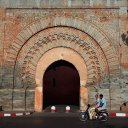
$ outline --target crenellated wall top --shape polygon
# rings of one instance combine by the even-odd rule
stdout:
[[[128,1],[126,0],[0,0],[0,8],[112,8],[127,7],[128,5]]]

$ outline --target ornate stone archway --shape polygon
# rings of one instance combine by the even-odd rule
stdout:
[[[70,49],[77,53],[83,59],[86,66],[87,73],[86,70],[85,73],[87,74],[86,85],[89,86],[94,86],[100,82],[104,83],[104,81],[109,79],[116,75],[119,70],[119,63],[116,51],[114,47],[108,37],[99,29],[93,24],[87,21],[86,22],[76,18],[56,17],[49,17],[35,22],[27,27],[19,34],[14,42],[11,46],[6,57],[5,63],[6,67],[10,67],[9,69],[5,69],[9,72],[5,77],[5,79],[8,79],[9,85],[6,85],[14,89],[15,88],[26,88],[28,87],[34,90],[36,85],[38,91],[38,88],[36,84],[38,80],[37,80],[35,76],[38,63],[42,57],[49,51],[53,49],[62,47],[65,48]],[[37,111],[41,110],[40,106]]]
[[[7,69],[9,73],[4,77],[9,80],[8,83],[13,83],[7,86],[13,87],[13,88],[17,86],[14,79],[16,77],[13,77],[15,72],[16,69],[17,71],[17,67],[16,65],[18,61],[20,51],[25,47],[28,46],[28,45],[26,45],[33,36],[35,37],[41,31],[47,30],[48,28],[53,27],[64,27],[71,28],[75,30],[79,30],[89,37],[87,42],[85,43],[82,40],[80,42],[78,37],[75,41],[76,42],[81,46],[82,46],[86,43],[86,48],[84,47],[84,55],[86,51],[87,54],[93,54],[95,53],[92,51],[91,50],[93,46],[90,44],[94,44],[95,41],[99,47],[95,50],[97,51],[97,49],[101,49],[104,56],[103,58],[106,60],[107,64],[106,70],[110,70],[109,71],[110,76],[115,76],[113,75],[118,74],[119,70],[118,68],[119,66],[119,62],[116,51],[114,47],[108,37],[99,29],[93,24],[87,21],[83,21],[82,19],[79,19],[71,17],[70,18],[64,17],[44,17],[46,18],[39,20],[41,21],[35,21],[35,22],[31,24],[22,31],[19,34],[15,40],[14,43],[11,44],[10,49],[6,57],[5,63],[6,67],[10,67],[11,69]],[[91,59],[92,58],[97,61],[99,59],[94,55],[95,56],[92,55]],[[36,42],[40,42],[37,40],[36,39],[34,43],[37,44]],[[88,61],[90,66],[90,62],[93,63],[95,62]],[[27,50],[27,47],[26,50],[27,52],[30,47],[30,45]],[[31,46],[31,51],[29,53],[33,52],[32,51],[32,47]],[[35,49],[33,45],[33,50]]]
[[[108,76],[109,68],[109,66],[103,51],[102,49],[97,42],[85,33],[82,32],[76,29],[67,27],[52,27],[54,28],[49,28],[40,32],[28,40],[25,46],[23,46],[19,53],[17,57],[18,62],[17,60],[15,67],[16,68],[15,73],[17,77],[22,77],[21,86],[31,86],[31,87],[36,84],[35,81],[35,75],[34,75],[36,70],[37,64],[41,57],[48,51],[54,48],[60,47],[64,47],[72,49],[78,53],[84,60],[87,67],[87,74],[88,78],[87,81],[87,85],[95,85],[93,84],[102,81],[100,80],[105,78],[104,77]],[[18,82],[19,84],[19,78],[17,82],[17,78],[15,76],[15,83],[13,84],[17,85]]]
[[[58,60],[65,60],[73,64],[76,68],[77,69],[80,76],[80,85],[81,89],[80,87],[81,93],[80,92],[81,102],[82,103],[83,99],[88,99],[88,94],[86,85],[87,77],[87,69],[83,59],[78,53],[71,49],[62,47],[57,47],[59,48],[54,48],[46,52],[41,58],[38,62],[36,70],[36,84],[38,85],[35,90],[36,90],[35,93],[35,111],[42,111],[43,105],[43,98],[42,100],[43,95],[42,91],[43,89],[42,84],[43,76],[48,66],[52,63]],[[82,104],[80,105],[82,106]]]
[[[17,76],[15,79],[15,85],[21,81],[21,86],[28,86],[32,89],[33,85],[39,86],[38,85],[40,86],[36,88],[35,103],[35,110],[38,111],[42,111],[42,86],[41,88],[42,82],[42,78],[43,70],[46,70],[46,66],[47,68],[52,62],[56,61],[58,57],[59,56],[57,54],[55,59],[53,54],[57,49],[58,48],[63,47],[61,48],[73,49],[71,50],[75,52],[73,54],[77,53],[84,61],[85,66],[86,64],[86,70],[82,67],[81,71],[78,66],[80,64],[77,64],[73,61],[74,59],[79,60],[79,58],[73,57],[67,60],[76,66],[76,69],[78,69],[80,74],[81,91],[81,96],[87,99],[87,90],[84,86],[93,86],[101,81],[104,77],[109,76],[109,66],[103,51],[99,44],[91,37],[87,34],[79,30],[73,28],[67,27],[51,27],[53,28],[48,28],[42,31],[41,31],[28,40],[25,46],[23,46],[19,53],[17,57],[18,61],[16,62],[16,66],[18,70],[15,70],[15,76]],[[39,74],[40,70],[37,71],[37,69],[38,65],[43,55],[44,57],[47,53],[53,55],[48,62],[48,59],[41,61],[42,65],[44,63],[43,67],[41,70],[40,76],[36,74],[38,73]],[[59,58],[63,57],[64,52],[62,54],[60,50]],[[83,79],[81,73],[84,72],[85,75]],[[52,49],[56,50],[52,53],[49,53]],[[70,53],[69,49],[65,53]],[[68,55],[71,56],[71,54]]]

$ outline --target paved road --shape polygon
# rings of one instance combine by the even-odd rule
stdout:
[[[128,118],[110,118],[109,121],[104,123],[97,120],[91,120],[93,121],[88,120],[87,122],[81,122],[78,118],[77,116],[29,116],[25,117],[25,116],[23,117],[1,117],[0,120],[0,128],[128,128]]]

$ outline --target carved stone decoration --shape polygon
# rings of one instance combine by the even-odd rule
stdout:
[[[98,29],[93,24],[77,19],[62,17],[55,17],[51,19],[50,20],[51,17],[41,20],[36,22],[29,26],[20,33],[19,34],[14,42],[11,46],[9,52],[8,50],[7,58],[5,62],[5,64],[10,65],[12,65],[12,73],[10,70],[10,74],[7,75],[5,79],[9,79],[12,83],[13,80],[13,88],[18,86],[16,82],[21,83],[20,87],[27,86],[31,86],[35,85],[35,80],[34,78],[36,65],[41,56],[50,49],[54,48],[55,47],[66,47],[74,49],[77,52],[83,57],[87,66],[88,72],[88,81],[87,85],[94,85],[102,79],[103,82],[107,75],[107,79],[112,78],[115,74],[118,75],[119,71],[119,63],[116,51],[114,47],[112,46],[111,42],[102,31]],[[12,77],[15,76],[17,77]]]
[[[88,76],[87,85],[94,85],[104,79],[103,77],[109,72],[108,65],[103,52],[100,46],[96,43],[94,39],[93,39],[89,36],[87,34],[75,29],[67,27],[56,27],[52,28],[49,28],[45,30],[40,32],[33,37],[29,40],[27,41],[25,46],[23,47],[22,48],[18,56],[17,66],[18,64],[20,69],[21,67],[21,71],[19,75],[22,79],[24,85],[27,86],[31,86],[35,85],[35,80],[34,76],[36,68],[36,66],[39,60],[43,54],[49,50],[58,47],[66,47],[74,50],[78,53],[80,54],[80,55],[84,60],[87,67],[88,72]],[[17,84],[16,82],[15,87]],[[17,75],[16,71],[15,72]]]
[[[125,33],[121,34],[121,37],[124,44],[128,46],[128,31]]]
[[[6,88],[12,88],[12,90],[24,88],[23,89],[29,88],[29,89],[33,90],[32,96],[40,96],[40,103],[39,111],[42,111],[42,107],[43,107],[42,103],[41,96],[43,96],[43,86],[41,80],[39,78],[41,94],[40,92],[34,88],[38,87],[37,82],[35,77],[36,71],[37,66],[38,68],[38,62],[50,51],[63,48],[70,51],[74,51],[75,55],[77,54],[82,59],[83,64],[86,68],[84,69],[83,74],[86,74],[86,80],[80,80],[80,87],[85,88],[85,93],[89,91],[89,93],[80,97],[80,103],[82,100],[82,98],[86,98],[86,100],[91,99],[87,95],[91,93],[90,88],[92,85],[92,88],[100,86],[97,85],[102,85],[108,90],[110,89],[112,80],[118,77],[119,73],[120,73],[119,68],[119,63],[118,52],[115,45],[113,45],[113,40],[105,33],[103,29],[100,28],[97,24],[93,23],[87,18],[86,20],[81,17],[74,15],[68,17],[60,14],[60,16],[51,16],[40,18],[32,22],[26,26],[21,29],[23,30],[18,31],[16,35],[7,52],[6,57],[4,63],[5,66],[4,71],[6,74],[3,80],[3,86]],[[35,99],[35,106],[36,106],[35,110],[37,110],[37,103],[38,99]],[[59,59],[63,59],[63,54],[59,54]],[[72,58],[69,61],[75,65],[78,65],[75,63],[73,63]],[[34,103],[33,98],[31,101],[31,105]],[[40,78],[43,78],[43,73],[41,77]],[[74,14],[77,12],[75,10]],[[76,60],[81,60],[77,58]],[[75,69],[80,69],[79,67]],[[13,40],[9,40],[10,42]],[[13,105],[14,99],[12,103]],[[42,95],[35,95],[40,94]],[[105,25],[105,21],[104,22]]]

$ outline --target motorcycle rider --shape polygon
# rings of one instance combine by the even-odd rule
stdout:
[[[100,106],[95,109],[95,110],[98,114],[98,110],[99,111],[106,109],[106,100],[103,96],[103,94],[101,94],[99,95],[100,101]]]
[[[101,102],[98,94],[95,95],[95,101],[90,105],[92,106],[94,106],[89,109],[89,114],[91,120],[94,116],[95,118],[95,109],[100,106]]]

